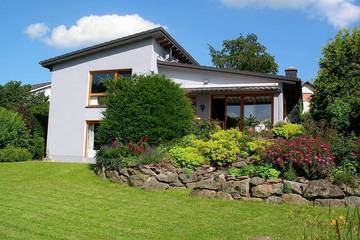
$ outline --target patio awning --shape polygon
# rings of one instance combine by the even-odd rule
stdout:
[[[185,88],[185,91],[189,93],[218,93],[237,92],[279,92],[282,90],[277,86],[243,86],[241,87],[211,87],[191,88]]]

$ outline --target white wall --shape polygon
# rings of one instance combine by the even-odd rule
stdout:
[[[180,85],[182,88],[189,89],[203,88],[234,87],[268,86],[273,87],[279,87],[282,91],[274,95],[274,124],[283,120],[283,101],[282,84],[272,79],[263,78],[241,75],[243,76],[227,73],[223,73],[198,70],[167,66],[159,66],[158,70],[159,74],[163,74],[170,78]],[[210,103],[209,94],[205,93],[197,95],[196,108],[196,115],[204,119],[209,119]],[[201,112],[200,105],[205,105],[205,110]],[[207,84],[203,83],[207,80]]]
[[[84,159],[86,128],[86,121],[91,120],[101,120],[103,108],[86,108],[88,99],[89,83],[89,79],[90,71],[98,70],[127,69],[131,68],[134,73],[147,73],[157,69],[153,69],[154,54],[152,38],[125,46],[113,49],[54,66],[51,83],[52,93],[50,105],[48,134],[47,149],[48,158],[59,161],[87,161]]]

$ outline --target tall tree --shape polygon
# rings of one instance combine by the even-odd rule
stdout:
[[[325,120],[333,127],[343,132],[349,132],[353,131],[360,134],[360,28],[351,31],[345,30],[339,31],[333,40],[328,43],[322,50],[323,55],[320,61],[320,69],[314,83],[314,95],[311,104],[311,113],[314,119],[319,120]]]
[[[222,46],[222,50],[216,50],[213,46],[209,45],[210,54],[212,59],[212,63],[219,68],[239,70],[266,73],[276,74],[278,71],[278,67],[273,56],[266,52],[266,47],[259,43],[256,34],[249,34],[245,36],[241,35],[238,38],[230,40],[224,40]]]

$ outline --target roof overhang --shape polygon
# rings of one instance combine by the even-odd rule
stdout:
[[[196,65],[186,64],[175,62],[167,62],[158,60],[158,66],[162,67],[171,68],[175,68],[204,71],[231,74],[242,76],[252,76],[252,77],[272,79],[277,81],[291,84],[295,84],[301,81],[297,78],[291,78],[284,76],[271,74],[267,74],[254,72],[243,71],[233,70],[223,69],[212,67]]]
[[[156,28],[138,33],[124,37],[85,48],[65,54],[52,58],[39,62],[39,64],[48,69],[52,70],[54,65],[93,54],[106,50],[125,45],[135,42],[150,38],[154,38],[160,45],[166,49],[172,50],[172,54],[175,58],[180,60],[182,62],[189,64],[194,64],[198,65],[198,62],[162,27]]]
[[[276,93],[281,91],[280,87],[274,86],[244,86],[240,87],[212,87],[192,88],[185,88],[184,90],[188,93],[208,93],[215,94],[234,93],[257,93],[261,92],[262,93],[267,92],[272,93]]]

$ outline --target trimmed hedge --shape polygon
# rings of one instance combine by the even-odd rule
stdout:
[[[31,160],[32,156],[30,152],[26,149],[12,146],[9,146],[3,149],[0,149],[0,162],[19,162],[24,161]]]

